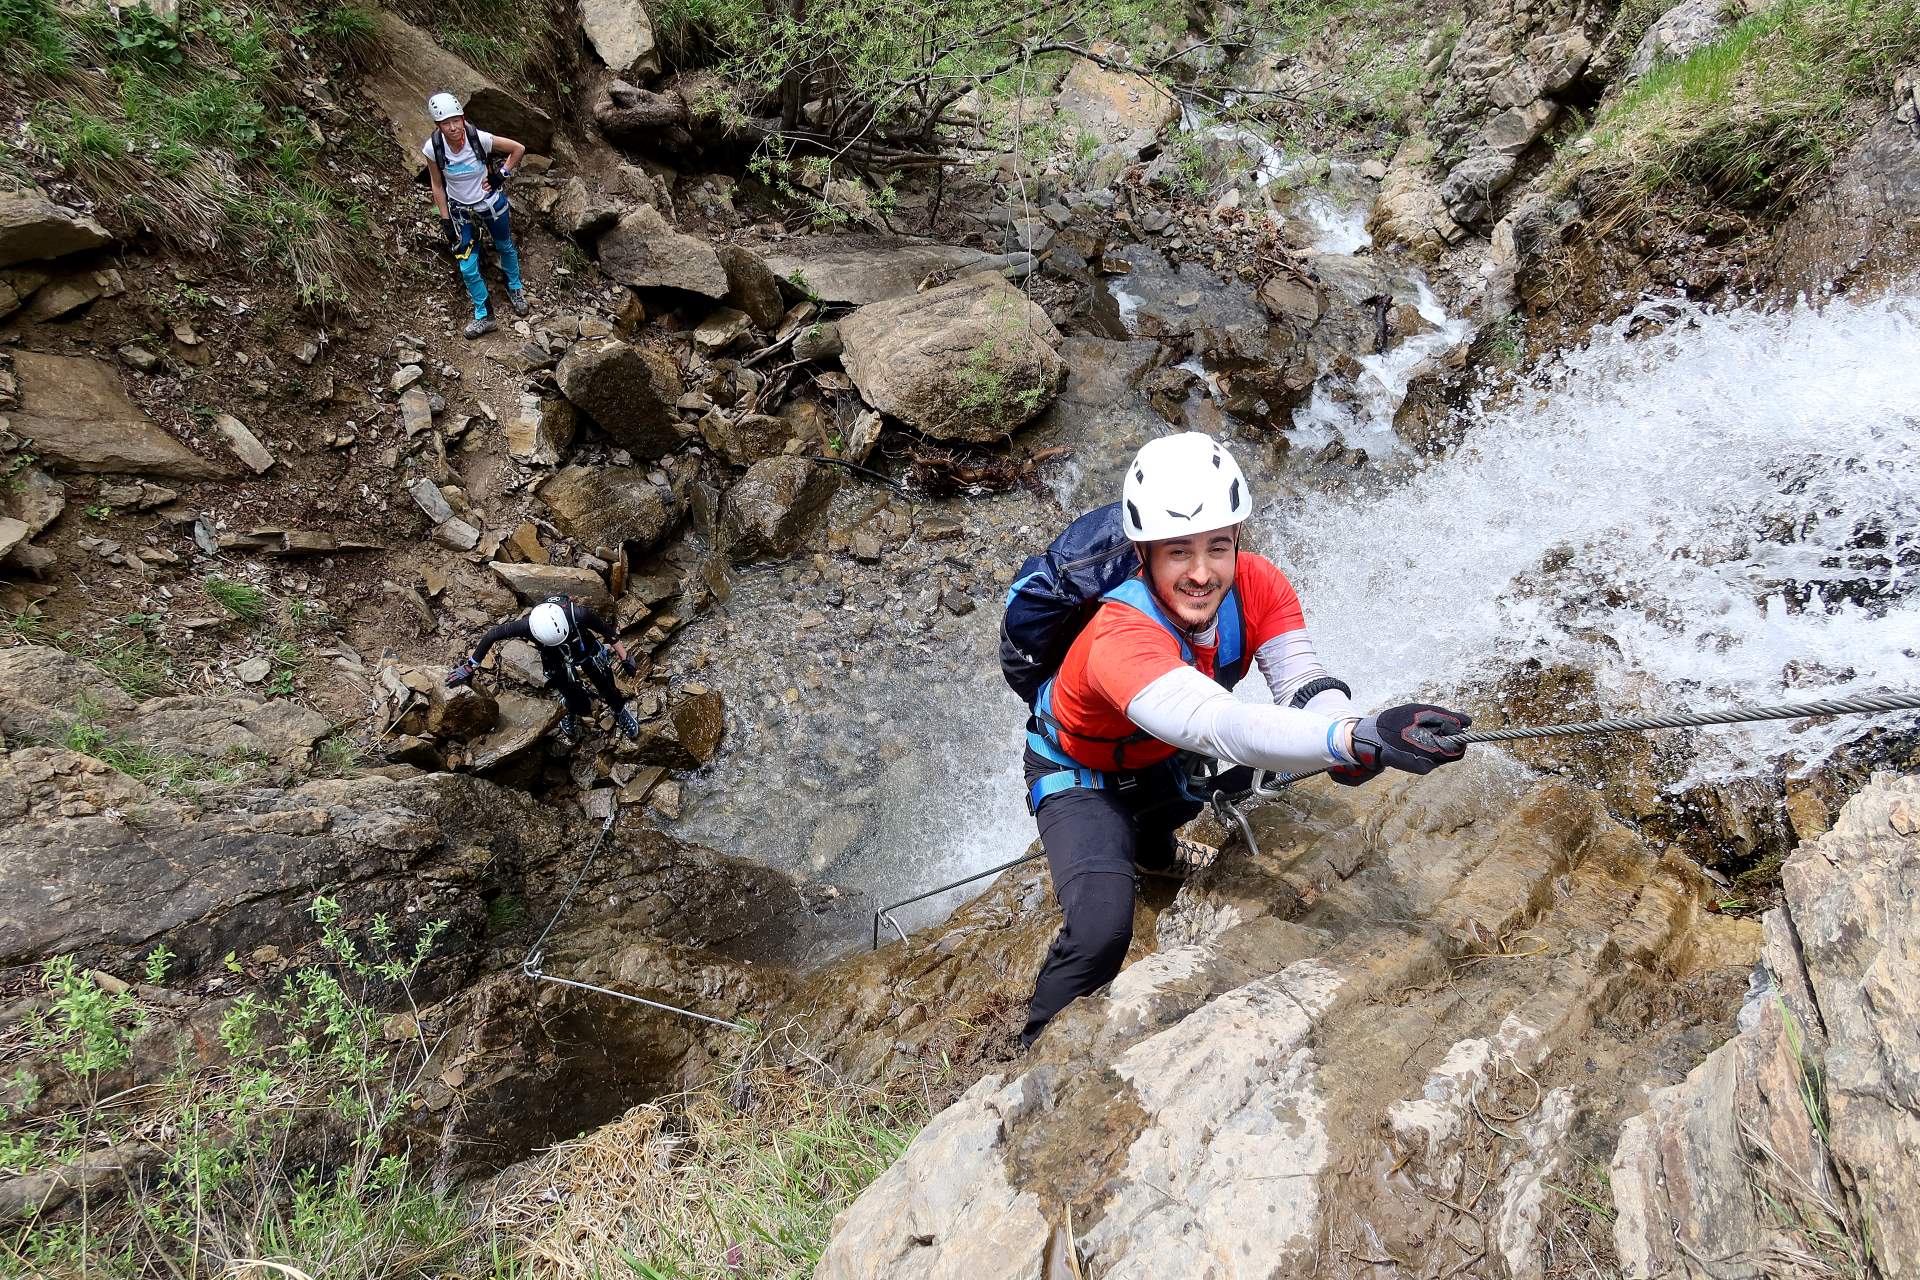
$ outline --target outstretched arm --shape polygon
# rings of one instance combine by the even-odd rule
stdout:
[[[1353,720],[1312,710],[1244,702],[1192,668],[1183,666],[1158,678],[1144,688],[1126,707],[1127,717],[1142,730],[1176,747],[1279,773],[1306,772],[1353,762],[1350,737]]]

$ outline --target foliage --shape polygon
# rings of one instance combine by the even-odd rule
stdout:
[[[756,1046],[727,1078],[703,1089],[636,1108],[620,1119],[545,1155],[505,1198],[488,1207],[495,1239],[509,1241],[520,1256],[541,1261],[541,1274],[571,1280],[623,1275],[643,1280],[701,1280],[738,1275],[791,1278],[812,1276],[835,1215],[902,1154],[925,1118],[922,1100],[837,1084],[812,1064],[787,1063],[771,1042]]]
[[[226,1057],[217,1067],[186,1070],[111,1103],[99,1093],[106,1078],[126,1064],[148,1020],[130,995],[110,993],[66,956],[48,963],[43,977],[51,997],[28,1028],[37,1078],[54,1072],[78,1083],[78,1103],[0,1130],[0,1163],[28,1171],[82,1152],[149,1141],[158,1149],[124,1197],[95,1196],[85,1213],[64,1222],[13,1222],[0,1229],[0,1272],[185,1278],[249,1273],[371,1278],[444,1276],[464,1241],[463,1213],[458,1202],[435,1194],[418,1179],[395,1135],[427,1048],[417,1035],[390,1047],[384,1014],[366,998],[375,985],[404,994],[441,934],[440,922],[405,941],[384,917],[373,918],[364,941],[346,931],[338,903],[319,897],[312,907],[328,962],[296,970],[272,994],[243,996],[222,1018],[218,1036]]]
[[[175,691],[179,686],[170,655],[153,642],[147,632],[152,620],[146,615],[131,613],[123,620],[109,624],[110,629],[94,634],[50,630],[38,615],[24,612],[6,620],[6,631],[15,642],[43,644],[91,662],[127,694],[139,699]]]
[[[370,13],[347,3],[300,11],[296,22],[265,8],[225,8],[210,0],[186,0],[177,25],[169,25],[141,6],[62,5],[53,0],[0,0],[0,70],[32,87],[21,103],[30,151],[81,187],[108,221],[142,227],[181,247],[229,246],[259,270],[282,270],[310,303],[332,301],[378,266],[367,250],[365,208],[348,190],[322,180],[321,148],[288,71],[318,51],[344,52],[363,44],[373,28]]]
[[[117,736],[98,721],[99,710],[83,697],[77,702],[78,716],[68,727],[61,743],[66,749],[89,755],[134,780],[177,794],[194,795],[200,783],[231,784],[244,778],[246,765],[259,763],[258,755],[234,751],[224,760],[210,760],[189,755],[160,752]]]
[[[1800,0],[1770,8],[1736,25],[1715,42],[1682,59],[1657,66],[1607,106],[1591,129],[1591,149],[1562,163],[1560,184],[1575,187],[1602,213],[1635,218],[1662,207],[1705,204],[1761,213],[1782,206],[1829,168],[1839,148],[1856,135],[1865,110],[1879,98],[1898,70],[1920,56],[1920,0]]]
[[[1178,30],[1185,24],[1182,9],[1171,0],[1043,0],[1031,7],[998,0],[937,0],[909,7],[890,0],[792,0],[764,5],[757,0],[669,0],[653,15],[669,58],[677,63],[708,62],[740,95],[700,103],[737,127],[767,128],[789,148],[804,147],[826,155],[833,170],[846,165],[869,174],[941,162],[935,155],[942,118],[962,94],[1017,67],[1027,69],[1043,54],[1105,43],[1119,47],[1147,42],[1155,30]]]

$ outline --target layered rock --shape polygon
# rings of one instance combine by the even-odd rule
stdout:
[[[370,42],[381,51],[377,66],[362,79],[363,87],[390,122],[392,135],[408,163],[419,169],[427,163],[420,149],[434,126],[424,107],[430,94],[451,91],[461,102],[472,125],[520,141],[535,155],[547,155],[552,148],[553,124],[547,113],[442,48],[430,34],[390,11],[375,11],[376,28]]]
[[[164,431],[128,399],[113,365],[86,358],[17,350],[12,357],[20,387],[21,411],[10,416],[12,433],[32,440],[32,450],[42,462],[59,471],[152,475],[181,480],[205,480],[227,475],[226,468],[200,457]]]
[[[1042,309],[996,274],[976,274],[911,297],[864,306],[839,322],[846,369],[870,405],[937,439],[980,442],[996,440],[1036,416],[1057,393],[1066,371],[1057,349],[1062,338]]]
[[[1655,856],[1579,789],[1487,762],[1376,790],[1294,789],[1296,815],[1265,808],[1256,818],[1260,852],[1232,846],[1158,915],[1156,949],[1056,1019],[1016,1074],[985,1076],[838,1220],[818,1277],[942,1274],[1024,1277],[1071,1265],[1093,1275],[1317,1276],[1329,1257],[1389,1258],[1408,1271],[1540,1276],[1555,1216],[1569,1203],[1547,1189],[1576,1183],[1590,1137],[1678,1071],[1653,1065],[1732,1012],[1758,944],[1753,925],[1710,914],[1710,882],[1685,859]],[[1684,1014],[1626,1034],[1615,1012],[1679,982],[1691,992]]]
[[[979,266],[992,256],[967,247],[900,240],[894,237],[824,236],[783,241],[780,252],[764,259],[767,268],[800,295],[825,304],[861,306],[915,294],[928,280]]]
[[[0,179],[0,267],[10,267],[18,263],[55,258],[107,245],[113,240],[110,234],[92,219],[55,203],[34,185]]]
[[[1773,985],[1743,1011],[1741,1032],[1676,1085],[1654,1095],[1649,1112],[1627,1123],[1611,1163],[1611,1182],[1619,1211],[1613,1235],[1624,1276],[1637,1278],[1678,1274],[1703,1257],[1727,1277],[1869,1272],[1889,1277],[1920,1275],[1920,1029],[1920,938],[1910,905],[1920,889],[1920,776],[1879,776],[1844,807],[1832,831],[1799,848],[1781,868],[1786,904],[1765,916],[1766,964]]]
[[[1556,97],[1574,84],[1593,56],[1593,41],[1586,26],[1591,14],[1576,0],[1493,0],[1474,11],[1446,63],[1446,87],[1434,108],[1433,132],[1448,172],[1438,191],[1452,217],[1461,224],[1482,224],[1492,212],[1494,197],[1510,182],[1522,155],[1556,118],[1560,107]]]

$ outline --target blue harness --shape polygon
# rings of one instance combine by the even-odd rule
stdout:
[[[1128,745],[1153,739],[1142,730],[1114,740],[1075,733],[1083,741],[1113,744],[1115,765],[1111,772],[1089,768],[1070,756],[1060,744],[1061,725],[1052,713],[1051,701],[1056,675],[1047,679],[1041,687],[1026,734],[1027,747],[1061,768],[1036,779],[1028,789],[1028,811],[1035,812],[1046,797],[1073,788],[1100,789],[1118,786],[1126,769],[1123,756]],[[1218,644],[1214,680],[1230,690],[1244,674],[1247,659],[1244,620],[1236,587],[1229,590],[1218,613]],[[1105,594],[1101,600],[1119,602],[1144,614],[1175,638],[1183,663],[1195,665],[1195,656],[1183,631],[1164,614],[1143,577],[1134,576]]]

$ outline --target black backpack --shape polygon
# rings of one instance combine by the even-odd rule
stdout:
[[[481,147],[480,131],[468,120],[466,127],[468,147],[481,156],[486,169],[485,186],[490,193],[498,191],[504,182],[500,169],[501,163],[491,147]],[[432,146],[435,167],[441,176],[443,188],[445,184],[445,171],[448,159],[444,135],[437,127],[432,133]],[[428,185],[428,176],[423,168],[417,180],[421,185]]]

